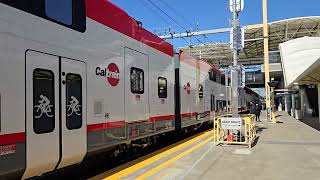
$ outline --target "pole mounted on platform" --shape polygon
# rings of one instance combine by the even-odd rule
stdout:
[[[270,88],[268,83],[270,82],[269,61],[269,38],[268,25],[267,6],[267,0],[262,0],[263,2],[263,28],[264,46],[264,62],[265,80],[265,91],[267,116],[267,120],[269,121],[273,120],[273,113],[271,110],[270,92]]]
[[[239,85],[238,78],[240,70],[239,66],[238,65],[238,58],[239,52],[243,47],[243,40],[242,33],[243,35],[240,25],[239,13],[243,10],[244,6],[244,0],[229,0],[230,6],[230,10],[232,13],[231,27],[230,34],[230,38],[231,48],[233,52],[233,63],[231,67],[230,66],[231,76],[231,97],[232,111],[232,115],[233,117],[237,117],[239,116],[238,111],[238,89]]]

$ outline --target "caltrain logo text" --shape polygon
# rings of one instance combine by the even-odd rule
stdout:
[[[107,80],[111,86],[117,86],[118,82],[119,84],[120,76],[119,69],[117,65],[113,63],[110,63],[107,68],[103,68],[97,67],[95,71],[97,76],[102,76],[107,78]]]
[[[185,85],[184,86],[184,90],[186,90],[187,94],[190,94],[191,91],[191,87],[189,82]]]

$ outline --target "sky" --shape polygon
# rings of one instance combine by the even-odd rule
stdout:
[[[184,32],[190,30],[203,30],[230,27],[229,22],[231,17],[231,13],[229,10],[229,0],[113,0],[111,1],[126,11],[129,15],[142,22],[144,27],[150,31],[158,34],[162,34],[170,28],[172,32]],[[268,0],[268,16],[269,22],[290,18],[306,16],[315,16],[320,15],[320,0]],[[240,15],[240,21],[241,25],[258,24],[262,23],[262,0],[245,0],[245,6],[243,11]],[[210,35],[206,37],[200,36],[196,38],[192,38],[191,43],[193,45],[217,42],[229,42],[229,34],[217,34],[215,35]],[[167,40],[177,48],[188,45],[190,39],[173,39],[175,40]]]
[[[170,27],[171,32],[182,32],[200,30],[204,30],[220,28],[225,28],[230,26],[229,22],[232,15],[229,9],[229,0],[113,0],[111,1],[126,11],[129,15],[142,22],[144,28],[159,35],[163,35]],[[268,21],[271,22],[291,18],[307,16],[320,16],[320,0],[268,0]],[[261,24],[263,20],[262,17],[262,0],[245,0],[245,5],[243,10],[240,15],[240,23],[242,26],[254,24]],[[196,38],[191,38],[191,45],[225,42],[229,42],[229,34],[226,33],[222,34],[218,34],[205,36],[199,36]],[[190,42],[186,39],[179,39],[167,40],[177,49],[180,47],[188,46]],[[264,88],[254,89],[260,95],[264,96]]]

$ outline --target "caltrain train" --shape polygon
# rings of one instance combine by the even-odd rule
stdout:
[[[80,163],[87,157],[108,152],[121,147],[129,148],[133,143],[140,144],[154,140],[158,135],[174,131],[180,132],[190,130],[193,126],[208,122],[210,119],[208,115],[210,111],[224,112],[228,103],[226,99],[225,77],[218,69],[207,63],[193,58],[185,52],[175,53],[173,46],[143,28],[138,22],[108,0],[30,0],[26,1],[16,0],[0,0],[0,163],[0,179],[20,178],[24,179],[40,175]],[[244,99],[243,108],[253,95],[248,90],[239,95]]]

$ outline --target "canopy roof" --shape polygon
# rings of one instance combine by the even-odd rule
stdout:
[[[302,17],[282,20],[269,23],[269,48],[270,52],[276,51],[277,53],[279,50],[279,44],[293,39],[302,37],[306,36],[313,37],[320,37],[320,16],[310,16],[308,17]],[[239,63],[244,65],[257,64],[263,64],[263,24],[257,24],[255,25],[251,25],[245,26],[245,45],[244,49],[240,52]],[[190,51],[192,55],[200,59],[206,60],[210,63],[216,66],[220,67],[227,66],[231,65],[233,57],[231,51],[229,43],[216,43],[212,44],[205,44],[196,46],[188,47],[182,47],[181,49]],[[273,58],[280,58],[278,57],[270,57]]]
[[[296,82],[300,85],[311,84],[316,84],[320,83],[320,37],[303,37],[286,42],[280,44],[280,50],[282,59],[282,63],[285,85],[288,88],[292,87]]]

